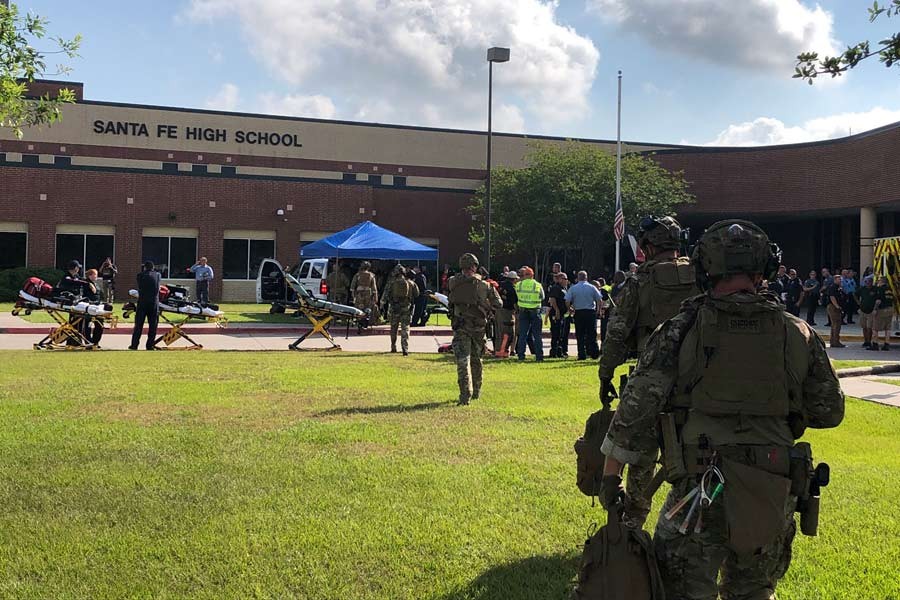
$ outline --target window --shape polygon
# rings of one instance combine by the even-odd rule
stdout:
[[[275,241],[259,239],[233,239],[225,238],[223,248],[223,279],[255,279],[258,273],[260,265],[265,258],[274,258],[275,248]]]
[[[157,269],[164,278],[185,279],[194,278],[189,269],[197,260],[197,242],[196,238],[157,236],[143,236],[142,241],[142,262],[151,261],[155,264]]]
[[[304,279],[308,278],[310,265],[311,263],[307,262],[303,263],[299,273],[298,279]]]
[[[312,279],[319,279],[324,278],[323,269],[323,263],[311,263],[310,273],[309,277]]]
[[[27,234],[23,232],[6,232],[0,231],[0,269],[6,269],[26,266],[27,242]]]
[[[107,257],[114,257],[114,235],[102,234],[58,233],[56,237],[56,267],[63,270],[72,259],[77,260],[83,265],[85,270],[91,268],[98,268]]]

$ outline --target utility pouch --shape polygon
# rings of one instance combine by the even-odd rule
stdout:
[[[678,437],[675,414],[671,412],[667,413],[661,413],[659,419],[659,426],[662,439],[662,451],[663,467],[665,471],[666,482],[673,483],[680,480],[688,474],[685,466],[683,449]]]
[[[809,497],[809,492],[810,482],[813,475],[811,447],[809,443],[805,442],[798,442],[790,451],[790,471],[789,476],[791,480],[791,486],[790,493],[798,498],[801,502],[805,500]],[[798,501],[798,510],[801,505]]]
[[[792,482],[785,477],[723,457],[721,467],[725,479],[724,504],[728,533],[728,546],[740,556],[748,556],[775,541],[784,531],[787,526],[788,518],[786,508]]]

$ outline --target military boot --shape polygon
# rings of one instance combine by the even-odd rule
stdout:
[[[469,399],[468,397],[460,396],[460,397],[457,403],[457,406],[465,406],[469,405]]]
[[[477,388],[473,390],[473,391],[471,399],[474,400],[475,400],[479,399],[480,395],[480,389]]]

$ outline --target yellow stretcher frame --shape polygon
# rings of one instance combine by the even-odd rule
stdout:
[[[160,335],[154,341],[154,348],[160,350],[174,351],[179,350],[200,350],[204,348],[183,331],[183,327],[188,325],[190,321],[210,322],[216,324],[217,328],[226,328],[228,319],[224,317],[211,317],[195,314],[173,313],[169,311],[160,311],[159,318],[166,324],[170,325],[171,329]],[[182,339],[191,345],[174,347],[172,345]],[[133,311],[126,310],[122,313],[126,319]],[[177,315],[184,318],[178,320],[170,317],[167,315]],[[159,344],[164,343],[164,347]]]
[[[57,351],[79,351],[100,349],[99,345],[93,344],[82,332],[86,319],[100,322],[105,328],[112,329],[116,328],[119,319],[115,315],[103,316],[94,316],[80,313],[76,313],[53,307],[43,306],[34,308],[28,306],[24,307],[16,307],[11,311],[13,316],[17,316],[22,312],[29,316],[34,310],[42,310],[48,313],[60,326],[52,328],[48,334],[38,342],[33,345],[34,350]]]
[[[874,239],[874,263],[873,267],[876,278],[883,276],[887,278],[888,284],[892,291],[895,299],[900,297],[898,293],[900,290],[900,236],[895,237],[879,238]],[[900,304],[896,300],[893,306],[895,315],[900,314]]]
[[[341,346],[336,343],[329,331],[330,326],[337,315],[331,312],[319,309],[314,309],[301,304],[298,311],[306,317],[312,325],[312,329],[306,332],[292,343],[288,345],[288,350],[323,351],[342,350]],[[301,343],[314,334],[319,334],[331,344],[331,348],[300,348]]]

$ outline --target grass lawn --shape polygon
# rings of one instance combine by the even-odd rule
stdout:
[[[60,353],[0,352],[0,598],[238,598],[507,600],[565,598],[576,573],[580,545],[591,522],[603,517],[575,487],[573,442],[597,402],[596,365],[588,362],[488,363],[483,398],[467,408],[455,408],[455,365],[440,356],[261,353]],[[896,497],[900,476],[900,410],[849,399],[843,427],[809,434],[817,459],[831,463],[833,483],[823,493],[819,538],[797,538],[793,564],[778,592],[782,600],[899,598],[900,526]]]
[[[861,367],[874,366],[883,364],[887,361],[854,360],[836,360],[832,359],[831,362],[833,366],[836,370],[848,368]]]

